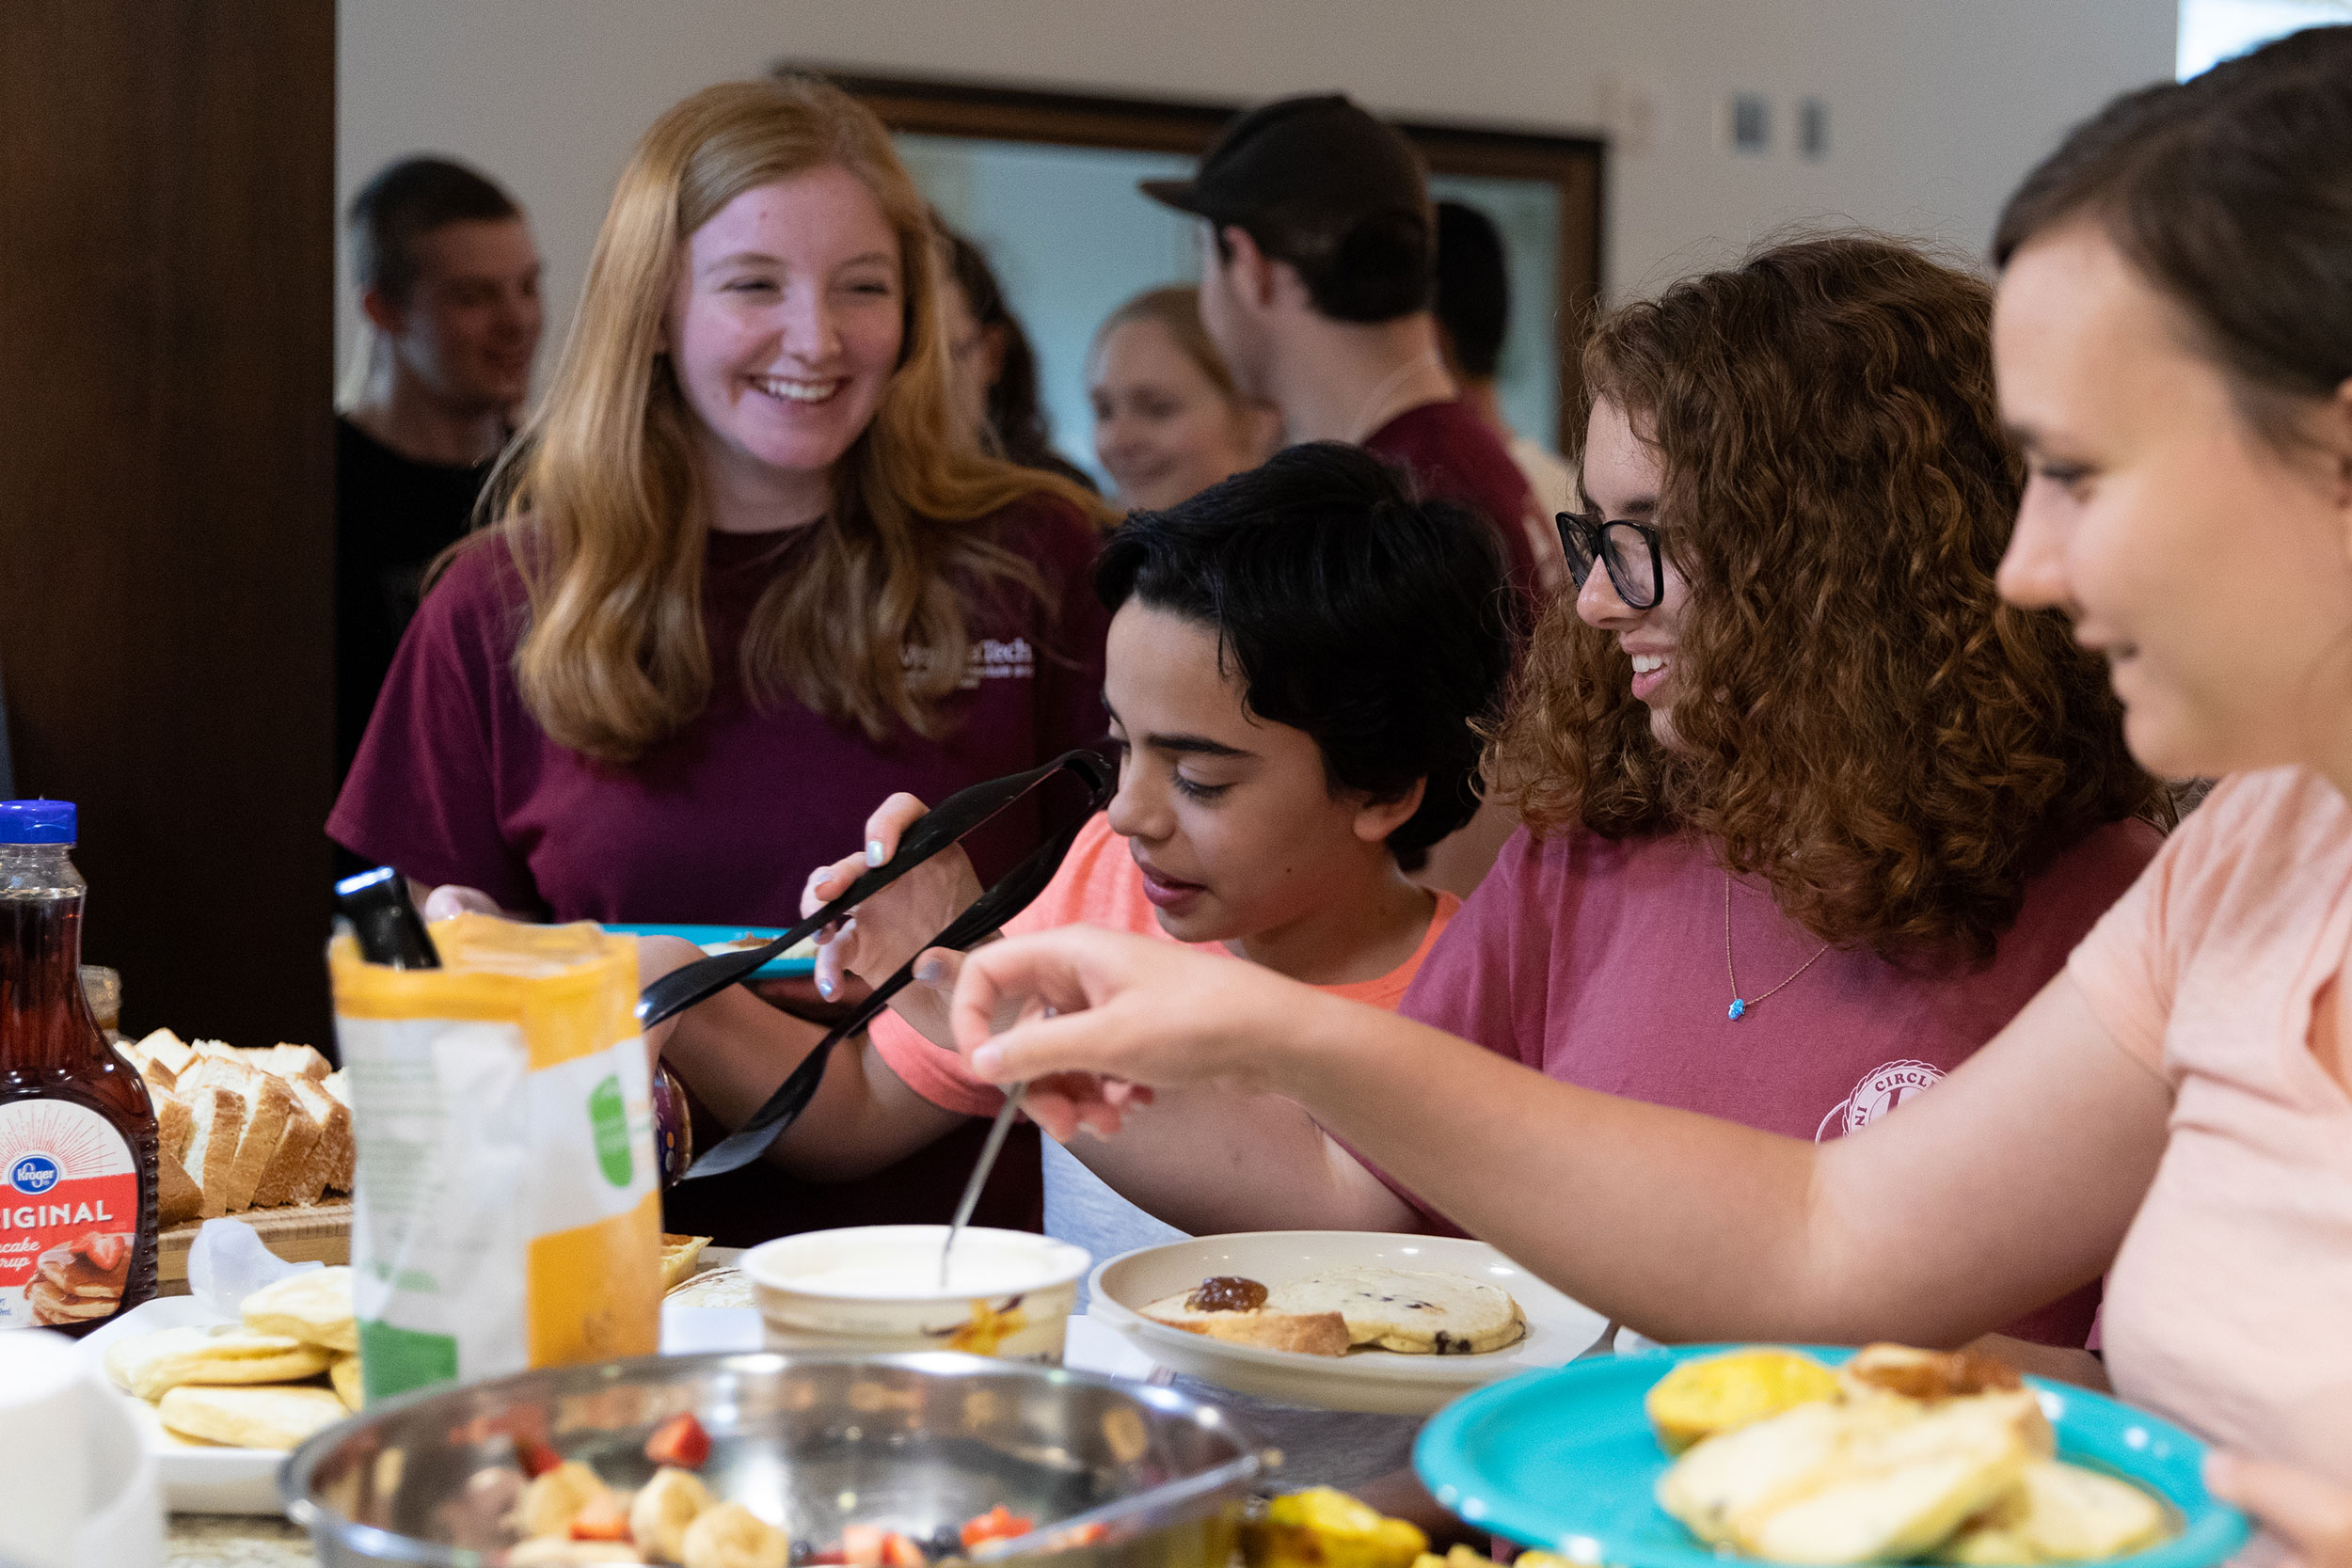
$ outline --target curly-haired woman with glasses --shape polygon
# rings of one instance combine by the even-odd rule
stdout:
[[[1588,512],[1561,520],[1578,593],[1547,610],[1486,760],[1487,784],[1526,823],[1430,957],[1400,1011],[1565,1082],[1808,1140],[1839,1139],[1937,1084],[2031,999],[2158,849],[2169,797],[2131,758],[2099,659],[2074,645],[2063,616],[2003,606],[1994,580],[2026,477],[1995,411],[1988,284],[1894,243],[1850,235],[1785,245],[1621,310],[1601,324],[1584,352],[1589,417],[1581,470]],[[1318,1224],[1391,1229],[1443,1226],[1321,1134],[1301,1138],[1218,1087],[1168,1089],[1118,1137],[1070,1145],[1127,1196],[1192,1230]],[[2082,1347],[2098,1300],[2088,1288],[2010,1324],[2013,1336]],[[1179,1181],[1222,1149],[1254,1177],[1219,1190]]]

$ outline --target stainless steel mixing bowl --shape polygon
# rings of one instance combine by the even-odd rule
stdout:
[[[1179,1393],[1054,1368],[945,1354],[854,1357],[762,1354],[649,1357],[534,1372],[389,1401],[310,1439],[292,1456],[279,1480],[290,1515],[310,1530],[325,1568],[380,1562],[487,1568],[514,1538],[501,1522],[519,1484],[515,1438],[538,1437],[617,1486],[636,1487],[653,1472],[641,1449],[655,1426],[679,1412],[693,1412],[714,1441],[702,1475],[718,1498],[741,1502],[805,1544],[831,1546],[848,1523],[872,1523],[923,1539],[1001,1503],[1040,1524],[1005,1555],[1071,1568],[1226,1568],[1249,1485],[1271,1462],[1225,1414]]]

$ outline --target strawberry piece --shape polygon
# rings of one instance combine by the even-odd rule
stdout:
[[[679,1414],[663,1422],[647,1440],[644,1449],[647,1459],[658,1466],[672,1466],[691,1470],[698,1469],[708,1458],[711,1450],[711,1439],[695,1416],[690,1412]]]
[[[532,1437],[518,1436],[514,1439],[516,1463],[528,1478],[534,1480],[562,1465],[561,1456],[546,1443]]]
[[[926,1568],[928,1559],[923,1550],[914,1541],[901,1533],[890,1532],[883,1537],[882,1555],[882,1568]]]
[[[93,1231],[74,1240],[69,1246],[69,1251],[85,1257],[93,1267],[103,1273],[111,1274],[121,1264],[129,1239],[120,1233],[102,1233]]]
[[[1029,1533],[1034,1527],[1032,1519],[1012,1513],[1001,1502],[988,1512],[966,1522],[960,1532],[962,1543],[967,1549],[990,1541],[1009,1540]]]
[[[568,1530],[570,1538],[575,1541],[625,1542],[632,1540],[627,1504],[620,1497],[607,1491],[589,1501],[571,1521]]]

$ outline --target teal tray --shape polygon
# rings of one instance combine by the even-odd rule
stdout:
[[[765,941],[783,934],[783,928],[765,928],[718,925],[688,924],[605,923],[605,930],[635,935],[676,936],[698,945],[729,941],[747,936]],[[808,977],[814,974],[815,959],[804,958],[778,958],[758,968],[751,977],[758,980]]]
[[[1670,1462],[1655,1436],[1643,1405],[1650,1386],[1678,1363],[1737,1348],[1716,1345],[1682,1347],[1584,1360],[1503,1381],[1460,1399],[1430,1420],[1416,1441],[1413,1463],[1422,1481],[1442,1505],[1480,1528],[1581,1562],[1621,1568],[1719,1568],[1742,1560],[1720,1556],[1657,1506],[1653,1487]],[[2055,1430],[2060,1457],[2132,1480],[2169,1501],[2185,1522],[2181,1535],[2145,1552],[2107,1560],[2118,1568],[2204,1568],[2232,1557],[2249,1537],[2246,1516],[2210,1496],[2201,1480],[2206,1446],[2179,1428],[2113,1400],[2062,1385],[2028,1379]],[[1852,1354],[1844,1348],[1797,1347],[1833,1366]]]

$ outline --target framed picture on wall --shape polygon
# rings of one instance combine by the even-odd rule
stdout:
[[[1102,97],[862,74],[788,59],[774,69],[821,72],[870,105],[896,135],[903,159],[944,219],[985,250],[1038,355],[1041,398],[1062,454],[1098,476],[1090,441],[1084,359],[1097,325],[1119,304],[1153,285],[1198,281],[1196,221],[1143,197],[1137,181],[1190,174],[1197,158],[1241,105]],[[1514,428],[1557,447],[1577,406],[1575,344],[1600,294],[1602,142],[1593,138],[1398,120],[1427,161],[1434,198],[1458,200],[1485,212],[1503,236],[1511,276],[1511,316],[1497,383],[1503,412]]]

